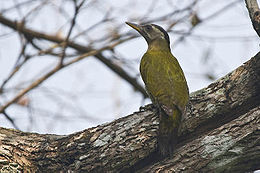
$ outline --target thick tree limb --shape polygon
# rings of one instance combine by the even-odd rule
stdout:
[[[15,130],[0,128],[0,169],[31,171],[52,172],[65,171],[88,172],[131,172],[144,169],[140,171],[152,171],[181,170],[186,171],[199,170],[208,171],[217,170],[221,171],[238,170],[244,172],[250,170],[260,168],[256,162],[260,160],[260,151],[259,147],[260,131],[259,121],[260,105],[260,52],[257,55],[234,71],[208,86],[208,87],[196,92],[191,95],[191,102],[187,112],[188,116],[184,120],[182,129],[180,131],[179,143],[173,158],[158,162],[158,156],[156,150],[156,140],[158,125],[158,118],[150,106],[146,106],[140,111],[128,116],[109,123],[66,136],[48,135],[43,135],[32,133],[26,133]]]
[[[218,128],[213,130],[206,134],[201,136],[195,140],[192,141],[179,148],[173,158],[162,161],[139,171],[140,172],[210,172],[247,172],[256,170],[260,168],[259,160],[260,156],[260,106],[251,110],[247,113],[232,121]]]

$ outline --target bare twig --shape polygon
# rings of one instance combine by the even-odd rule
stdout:
[[[13,126],[15,129],[19,130],[18,126],[17,126],[12,118],[4,111],[2,112],[3,114],[6,118]]]
[[[60,60],[60,65],[63,65],[63,61],[65,57],[66,53],[66,50],[70,36],[74,27],[76,22],[76,18],[77,18],[80,7],[84,4],[85,0],[82,0],[79,5],[77,5],[77,1],[73,1],[74,3],[74,10],[75,10],[73,18],[71,22],[71,25],[69,31],[65,40],[65,43],[64,43],[62,52]]]
[[[197,26],[202,23],[204,23],[204,22],[216,17],[221,14],[222,14],[222,12],[227,10],[235,6],[233,5],[242,1],[240,0],[236,0],[234,1],[229,3],[229,4],[218,10],[212,14],[208,16],[203,19],[200,19],[200,22],[196,25],[190,28],[189,31],[185,32],[187,33],[183,35],[177,40],[176,39],[175,46],[193,33],[193,31],[196,27]]]
[[[18,72],[22,65],[26,64],[25,63],[28,59],[29,58],[24,58],[24,59],[20,64],[19,62],[22,56],[24,56],[25,51],[27,44],[27,42],[23,43],[22,42],[22,46],[19,56],[18,54],[17,60],[14,66],[12,71],[9,76],[5,79],[0,87],[0,93],[3,92],[4,87],[13,76]]]
[[[207,21],[211,19],[216,17],[221,14],[225,11],[226,11],[231,8],[233,8],[236,3],[242,2],[242,0],[236,0],[232,2],[231,2],[222,8],[218,10],[210,15],[203,19],[200,20],[204,21],[207,20]]]
[[[108,50],[113,48],[119,44],[121,43],[120,42],[107,46],[97,50],[93,50],[87,53],[83,54],[80,56],[67,63],[62,66],[58,65],[52,70],[43,76],[31,83],[28,87],[24,89],[19,93],[12,99],[4,105],[0,107],[0,113],[3,113],[7,107],[14,103],[20,98],[24,95],[31,90],[35,88],[50,77],[54,74],[59,71],[65,67],[73,64],[85,58],[90,56],[94,56],[105,50]]]
[[[143,23],[150,23],[166,20],[170,18],[168,17],[174,16],[174,15],[188,11],[189,11],[193,8],[192,7],[198,2],[195,0],[193,1],[188,5],[185,7],[181,9],[175,10],[174,11],[169,13],[155,18],[150,20],[147,20]]]
[[[80,32],[72,38],[75,39],[84,34],[85,34],[91,30],[92,30],[99,26],[99,25],[103,24],[105,24],[103,23],[113,20],[109,18],[109,12],[105,15],[104,16],[101,20],[94,24],[84,30]]]
[[[57,43],[62,43],[66,41],[62,38],[55,36],[46,34],[29,29],[25,27],[18,22],[15,22],[8,19],[0,15],[0,23],[1,23],[15,30],[18,30],[26,36],[32,38],[44,39],[50,41]],[[109,68],[125,80],[138,91],[145,97],[149,97],[148,96],[144,88],[139,84],[135,78],[130,76],[126,71],[116,64],[102,55],[100,51],[99,53],[94,55],[95,57],[103,63]],[[71,41],[68,41],[68,46],[80,52],[88,52],[92,50],[91,48],[80,45]]]
[[[26,0],[28,1],[18,2],[20,3],[15,3],[15,5],[6,9],[3,9],[1,12],[2,14],[10,11],[16,8],[19,8],[24,6],[29,5],[32,3],[34,3],[34,0]]]

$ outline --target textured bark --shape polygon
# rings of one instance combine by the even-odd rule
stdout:
[[[257,0],[245,0],[246,6],[248,10],[251,21],[254,29],[257,33],[260,38],[260,10],[258,5]]]
[[[157,142],[158,118],[151,106],[148,105],[137,112],[109,123],[66,136],[50,135],[44,135],[33,133],[26,133],[15,130],[0,128],[0,172],[17,170],[23,172],[27,171],[36,172],[67,172],[71,171],[78,172],[133,172],[135,171],[146,172],[156,171],[161,172],[166,172],[170,170],[189,172],[199,171],[206,172],[210,171],[221,172],[227,172],[232,171],[243,172],[256,169],[260,169],[260,146],[259,142],[260,136],[260,126],[259,122],[260,108],[260,52],[257,55],[243,65],[214,83],[203,89],[191,94],[190,99],[190,104],[187,111],[187,117],[184,119],[182,127],[179,133],[179,142],[173,157],[165,160],[159,160],[156,148]]]
[[[247,113],[228,123],[203,135],[179,148],[173,158],[165,160],[145,168],[138,172],[229,172],[246,172],[255,170],[260,168],[260,106],[251,110]]]

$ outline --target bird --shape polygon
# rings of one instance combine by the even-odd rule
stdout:
[[[178,133],[179,128],[182,121],[182,117],[184,116],[187,105],[189,101],[189,91],[185,76],[183,71],[178,61],[171,52],[170,43],[170,39],[168,34],[161,26],[154,24],[146,24],[140,25],[130,22],[126,22],[126,24],[133,28],[143,36],[146,41],[148,45],[147,50],[142,57],[139,68],[142,79],[144,82],[146,90],[151,100],[159,115],[159,127],[157,141],[158,150],[161,157],[167,157],[172,156],[177,143]]]

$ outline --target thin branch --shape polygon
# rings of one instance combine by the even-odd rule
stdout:
[[[182,35],[177,41],[176,39],[175,46],[193,33],[193,31],[196,27],[197,26],[202,23],[204,23],[204,22],[216,17],[221,14],[222,14],[222,12],[227,10],[235,6],[233,5],[239,2],[241,2],[241,0],[236,0],[232,2],[222,8],[218,10],[212,14],[208,16],[203,19],[200,19],[200,23],[199,23],[196,25],[190,28],[189,31],[187,31],[185,35]]]
[[[17,126],[12,118],[4,111],[2,113],[6,118],[13,126],[15,129],[19,130],[18,126]]]
[[[46,80],[54,74],[59,71],[65,67],[73,64],[85,58],[90,56],[94,56],[105,50],[109,50],[112,49],[119,44],[121,43],[120,42],[107,46],[97,50],[93,50],[82,55],[74,59],[67,63],[62,66],[58,65],[52,70],[43,76],[31,83],[31,85],[30,85],[19,93],[12,99],[4,105],[0,107],[0,113],[3,113],[5,110],[7,108],[12,104],[14,103],[20,98],[28,92],[33,89],[40,85],[40,84]]]
[[[17,3],[13,6],[6,9],[4,9],[1,11],[0,11],[2,14],[10,11],[16,8],[21,8],[21,7],[30,5],[36,1],[34,0],[27,0],[29,1],[25,1],[23,2]]]
[[[0,93],[2,93],[4,88],[4,87],[8,82],[19,70],[26,62],[28,59],[29,58],[24,58],[24,59],[20,64],[19,62],[23,55],[24,57],[25,55],[24,56],[25,50],[27,46],[27,42],[23,43],[22,42],[22,47],[20,53],[17,58],[17,60],[14,66],[12,71],[9,76],[5,79],[0,87]]]
[[[50,35],[32,30],[25,27],[20,23],[15,21],[12,21],[4,17],[0,14],[0,23],[1,23],[13,29],[22,33],[28,37],[33,38],[43,39],[57,43],[63,43],[65,39],[56,36]],[[105,57],[103,55],[100,51],[99,53],[94,55],[95,57],[103,63],[110,69],[120,76],[122,78],[128,82],[135,90],[140,92],[144,97],[148,97],[148,96],[145,89],[138,82],[135,78],[130,76],[125,70]],[[74,42],[70,41],[68,41],[68,46],[80,52],[88,52],[92,50],[91,48],[83,46]]]
[[[165,15],[160,16],[156,18],[149,20],[147,20],[143,23],[153,23],[159,21],[163,21],[169,19],[169,17],[173,16],[179,13],[185,12],[186,11],[190,11],[192,8],[197,2],[197,0],[194,0],[194,1],[190,3],[190,4],[185,7],[181,9],[175,10],[174,11],[169,13]]]
[[[74,5],[75,9],[73,10],[75,10],[73,18],[71,22],[71,25],[69,31],[65,40],[65,43],[64,43],[62,52],[60,60],[60,65],[63,65],[63,63],[66,53],[66,47],[67,49],[69,39],[73,29],[75,25],[77,16],[81,6],[84,4],[85,0],[82,0],[80,4],[78,5],[77,6],[77,1],[74,1]]]
[[[221,14],[225,11],[226,11],[231,8],[233,8],[236,3],[242,2],[242,0],[236,0],[232,2],[231,2],[222,8],[218,10],[210,15],[203,19],[200,20],[204,21],[207,20],[207,21],[211,19],[216,17]]]
[[[104,16],[101,20],[87,28],[80,32],[78,34],[73,37],[73,39],[75,39],[79,37],[80,36],[85,34],[91,30],[93,30],[100,25],[105,23],[106,22],[113,20],[111,19],[113,18],[109,18],[109,11],[108,13],[104,15]]]

